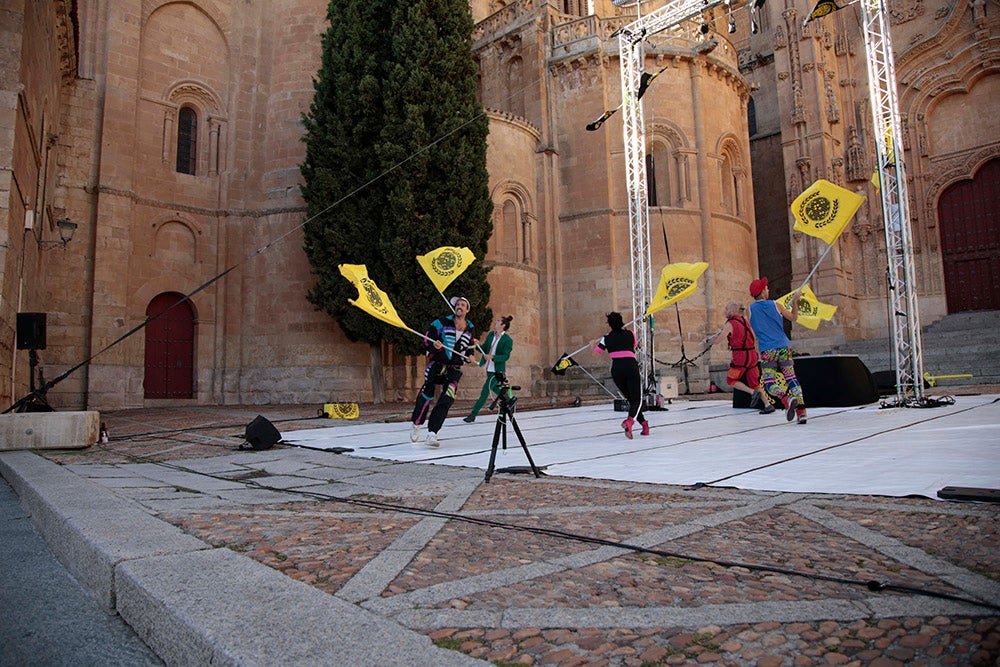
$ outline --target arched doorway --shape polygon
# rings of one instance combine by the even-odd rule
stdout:
[[[177,302],[183,300],[183,295],[176,293],[163,293],[152,299],[146,310],[146,318],[155,317],[145,328],[145,354],[144,399],[188,399],[193,397],[194,385],[194,312],[190,301]]]
[[[1000,159],[993,159],[981,167],[972,179],[955,183],[943,192],[938,203],[938,217],[940,226],[942,259],[946,290],[948,312],[1000,309]]]

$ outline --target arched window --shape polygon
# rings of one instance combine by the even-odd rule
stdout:
[[[525,197],[519,187],[514,190],[508,190],[501,195],[501,203],[496,206],[494,216],[494,229],[490,244],[491,251],[499,261],[532,265],[535,244],[533,227],[535,220],[534,216],[526,210]]]
[[[178,115],[176,162],[176,171],[180,173],[196,175],[197,149],[197,114],[192,107],[186,106],[180,109]]]
[[[748,102],[747,112],[748,128],[749,136],[752,137],[757,134],[757,124],[755,104],[754,100],[751,96]]]

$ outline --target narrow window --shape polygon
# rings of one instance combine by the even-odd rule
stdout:
[[[178,119],[176,172],[195,175],[196,171],[197,143],[197,113],[190,107],[182,107],[179,112]]]
[[[748,128],[749,136],[752,137],[757,134],[757,122],[755,104],[755,100],[751,97],[748,102],[747,112],[748,118]]]

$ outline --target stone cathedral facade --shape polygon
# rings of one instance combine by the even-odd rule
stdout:
[[[153,405],[305,403],[372,400],[370,350],[348,342],[335,323],[304,300],[311,278],[300,235],[306,209],[299,194],[303,112],[311,100],[327,0],[9,0],[0,9],[4,46],[0,71],[0,267],[0,400],[5,406],[48,382],[46,398],[57,409],[112,409]],[[767,0],[751,29],[745,7],[722,5],[701,19],[648,40],[645,71],[660,72],[643,97],[649,191],[649,235],[654,274],[667,262],[709,262],[698,292],[656,318],[652,354],[665,374],[682,353],[694,358],[704,337],[721,327],[727,301],[747,302],[750,279],[768,274],[776,296],[807,274],[823,249],[816,240],[793,233],[788,206],[801,189],[822,177],[868,196],[866,202],[811,283],[816,294],[840,310],[817,331],[794,330],[796,351],[821,352],[840,342],[887,334],[884,236],[878,196],[869,180],[874,164],[864,47],[857,10],[852,6],[803,27],[811,5],[803,0]],[[604,333],[604,313],[631,308],[630,250],[621,113],[591,132],[586,125],[621,103],[617,29],[659,6],[658,0],[619,8],[607,0],[472,0],[479,95],[490,121],[488,157],[495,226],[488,255],[494,314],[514,314],[511,379],[534,395],[600,390],[591,381],[566,389],[547,370],[559,356]],[[1000,106],[1000,5],[994,0],[890,0],[920,302],[923,323],[960,310],[1000,308],[1000,228],[996,211],[1000,157],[1000,124],[991,120]],[[423,361],[385,351],[385,397],[409,401],[419,381]],[[18,334],[18,313],[45,313],[45,346],[31,351]],[[707,388],[710,364],[725,364],[729,354],[719,346],[689,369],[690,391]],[[146,320],[189,293],[192,298],[144,327]],[[482,372],[471,368],[463,385],[475,392]],[[579,360],[603,375],[605,361]]]

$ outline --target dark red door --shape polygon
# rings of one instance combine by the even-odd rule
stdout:
[[[941,235],[941,248],[948,309],[949,313],[964,311],[1000,309],[1000,159],[995,159],[982,166],[972,179],[959,182],[946,189],[938,201],[938,213]]]
[[[193,397],[194,383],[194,313],[189,300],[178,303],[184,296],[176,293],[164,293],[154,298],[147,307],[146,318],[158,316],[145,327],[145,360],[144,397],[148,399],[176,399]]]

